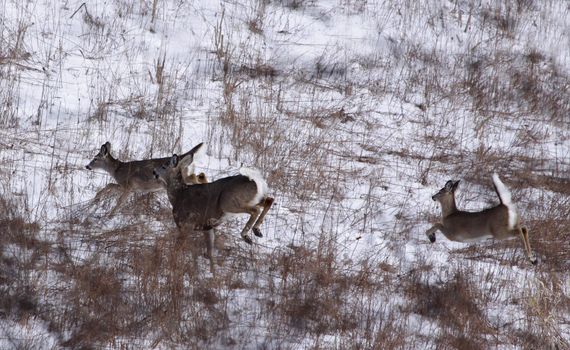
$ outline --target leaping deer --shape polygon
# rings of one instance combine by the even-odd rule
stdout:
[[[94,200],[98,200],[105,193],[115,190],[119,190],[122,192],[110,214],[113,215],[116,211],[125,201],[129,193],[134,192],[140,192],[142,193],[153,192],[164,188],[163,183],[155,178],[153,174],[154,168],[159,167],[170,160],[170,157],[157,158],[124,162],[114,158],[111,154],[111,145],[109,141],[102,145],[98,154],[86,165],[86,169],[91,170],[100,169],[105,171],[113,177],[116,183],[111,183],[97,193]],[[184,183],[199,183],[207,180],[204,173],[199,175],[191,174],[184,174]],[[185,157],[198,151],[202,147],[202,142],[181,157]]]
[[[528,258],[532,264],[537,264],[538,261],[531,251],[527,228],[520,226],[516,206],[512,203],[511,194],[496,173],[492,177],[495,190],[500,200],[500,205],[477,212],[458,211],[455,201],[455,192],[460,181],[448,181],[444,187],[431,198],[435,201],[439,201],[442,209],[442,220],[431,227],[425,234],[433,244],[436,240],[435,233],[438,229],[450,240],[460,242],[471,242],[491,238],[502,240],[511,238],[521,235]]]
[[[245,242],[252,245],[252,240],[248,234],[251,229],[258,238],[263,236],[259,228],[274,201],[275,200],[267,195],[268,189],[266,182],[257,170],[242,168],[239,175],[222,178],[212,182],[189,185],[184,184],[182,179],[181,168],[193,162],[193,153],[180,157],[174,154],[167,163],[154,169],[155,178],[163,182],[166,187],[169,200],[172,205],[173,218],[182,236],[195,230],[204,232],[211,273],[215,272],[215,264],[213,252],[214,235],[212,230],[221,223],[225,215],[231,213],[242,214],[249,214],[250,218],[241,232],[241,236]],[[193,148],[198,149],[202,144]]]

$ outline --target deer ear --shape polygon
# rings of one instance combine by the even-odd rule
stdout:
[[[204,142],[201,142],[188,152],[188,153],[193,155],[199,153],[203,151],[205,144]]]
[[[193,161],[193,154],[189,154],[183,157],[178,157],[179,165],[180,166],[184,168],[186,168],[192,165]],[[193,167],[192,170],[193,172]]]
[[[182,168],[186,168],[192,166],[192,165],[194,161],[195,155],[200,154],[204,148],[204,143],[200,143],[187,153],[179,158],[180,165],[178,165]],[[192,171],[193,173],[193,168]]]
[[[170,160],[169,165],[172,169],[173,168],[177,167],[179,160],[177,154],[173,154],[173,155]]]
[[[451,192],[449,191],[453,191],[455,185],[454,181],[450,180],[446,182],[445,187],[444,187],[446,191]]]
[[[452,191],[453,190],[454,192],[457,188],[460,182],[460,180],[456,181],[453,185]]]
[[[102,145],[100,151],[101,155],[106,156],[110,153],[111,145],[109,142],[106,142],[106,143]]]

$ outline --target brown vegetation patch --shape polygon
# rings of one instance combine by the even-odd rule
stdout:
[[[274,292],[275,296],[267,306],[284,316],[287,323],[296,330],[319,335],[337,332],[345,333],[359,326],[359,317],[356,313],[357,309],[350,307],[353,303],[351,295],[355,288],[366,286],[370,287],[373,283],[368,275],[362,274],[353,275],[343,272],[336,259],[335,249],[332,241],[325,243],[321,241],[321,246],[317,250],[295,247],[290,251],[281,253],[275,258],[275,262],[270,268],[280,276],[280,284]]]
[[[449,281],[439,284],[431,284],[421,282],[418,275],[412,274],[404,287],[405,295],[412,300],[410,311],[438,322],[444,330],[446,334],[440,337],[439,341],[456,348],[467,349],[474,349],[483,347],[487,344],[484,334],[493,334],[494,330],[490,326],[480,303],[485,299],[480,295],[481,291],[468,279],[462,271],[456,271],[454,275]]]

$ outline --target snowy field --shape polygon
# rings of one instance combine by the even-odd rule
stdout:
[[[488,349],[570,349],[570,3],[562,0],[426,0],[311,0],[195,0],[36,1],[0,0],[0,349]],[[166,192],[134,193],[112,214],[120,193],[94,198],[113,179],[104,172],[84,168],[107,140],[114,156],[123,161],[171,156],[206,141],[208,150],[194,164],[212,180],[236,174],[242,166],[258,168],[265,177],[275,202],[261,228],[264,236],[248,246],[239,236],[248,215],[234,216],[217,229],[217,275],[210,274],[205,257],[194,266],[189,246],[201,243],[191,237],[180,243]],[[531,246],[540,263],[534,267],[527,259],[520,239],[469,244],[451,242],[438,232],[436,243],[430,243],[424,232],[441,217],[440,207],[430,199],[449,179],[461,180],[457,194],[458,208],[474,211],[499,204],[490,176],[496,171],[512,193],[522,224],[529,229]]]

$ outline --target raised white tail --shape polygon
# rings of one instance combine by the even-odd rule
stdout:
[[[255,182],[257,186],[257,192],[254,198],[249,203],[249,205],[254,206],[259,204],[262,200],[262,199],[266,197],[268,192],[268,186],[266,182],[261,174],[259,170],[251,168],[243,167],[238,171],[243,175],[247,177]]]
[[[504,184],[500,179],[497,173],[494,173],[492,176],[493,182],[497,193],[500,199],[501,203],[505,205],[508,209],[508,213],[509,219],[508,227],[512,230],[516,226],[518,219],[518,215],[516,209],[516,207],[512,201],[512,197],[510,192]]]

